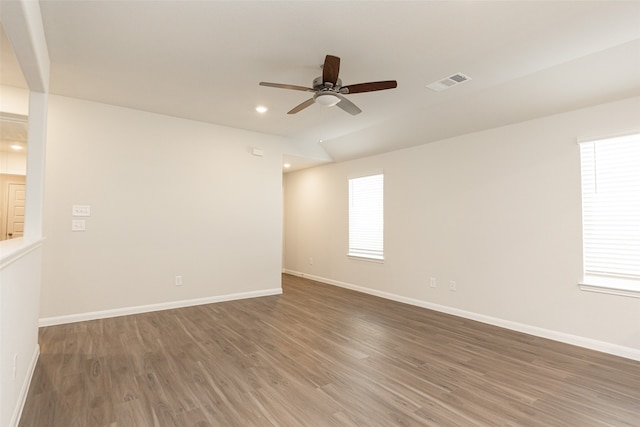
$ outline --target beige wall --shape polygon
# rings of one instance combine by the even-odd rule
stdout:
[[[579,291],[577,284],[581,276],[581,207],[579,151],[575,138],[603,136],[640,128],[640,97],[623,101],[467,135],[396,152],[287,174],[285,178],[285,270],[333,283],[553,338],[640,358],[640,299]],[[385,172],[385,264],[354,260],[347,257],[347,178],[379,171]],[[449,280],[457,281],[457,292],[448,290]],[[437,278],[438,288],[429,287],[430,276]]]
[[[45,211],[45,237],[41,318],[51,318],[229,295],[281,289],[282,185],[281,163],[283,142],[280,138],[69,98],[50,95],[46,168]],[[71,209],[74,204],[91,205],[91,216],[86,218],[86,232],[71,232]],[[251,147],[262,147],[265,157],[252,156]],[[175,286],[175,275],[182,275],[183,287]]]
[[[0,85],[0,111],[15,114],[27,116],[29,113],[29,90],[5,85]]]
[[[6,152],[0,152],[0,174],[26,175],[27,158],[26,154],[22,153]]]

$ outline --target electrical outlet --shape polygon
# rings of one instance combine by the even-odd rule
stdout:
[[[313,265],[313,258],[311,257],[309,257],[309,261],[308,259],[309,265]]]
[[[432,288],[436,288],[437,286],[437,282],[435,277],[431,277],[430,280],[430,287]]]
[[[175,286],[182,286],[182,276],[178,275],[179,276],[175,276]]]
[[[451,280],[449,284],[449,287],[450,291],[455,291],[457,290],[457,286],[455,281]]]
[[[84,220],[72,220],[71,229],[72,231],[76,232],[82,232],[86,230],[86,221]]]

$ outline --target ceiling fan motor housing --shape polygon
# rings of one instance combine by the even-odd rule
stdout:
[[[318,90],[327,89],[328,87],[324,84],[322,75],[318,77],[316,77],[313,81],[312,87],[316,90]],[[336,82],[336,85],[332,88],[336,88],[336,92],[342,86],[342,82],[340,78],[338,78]]]

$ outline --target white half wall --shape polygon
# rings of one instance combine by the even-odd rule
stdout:
[[[17,426],[39,354],[39,348],[37,340],[39,295],[40,289],[42,252],[42,239],[31,240],[21,238],[4,241],[0,248],[0,332],[2,339],[0,347],[0,381],[2,385],[0,396],[0,425],[9,427]]]
[[[50,95],[49,102],[44,226],[47,239],[44,252],[41,318],[91,318],[93,313],[128,313],[132,307],[169,306],[174,302],[209,299],[220,296],[278,292],[281,288],[282,249],[282,150],[286,140],[281,138],[97,103]],[[72,205],[91,205],[91,217],[72,217]],[[86,220],[86,232],[71,232],[72,219]],[[251,155],[253,146],[263,150],[263,157]],[[182,276],[182,286],[176,286],[176,276]]]
[[[546,336],[573,337],[572,343],[600,343],[601,350],[618,349],[616,353],[640,359],[640,298],[582,292],[577,286],[582,274],[580,167],[577,138],[606,136],[640,129],[640,97],[466,135],[391,153],[289,173],[285,177],[285,270],[362,290],[432,307],[442,307],[450,312],[469,313],[477,319],[496,319],[503,325],[519,325],[532,331],[550,331]],[[385,173],[385,262],[378,263],[347,258],[348,228],[348,178],[381,171]],[[457,291],[449,291],[449,282],[456,281]],[[430,287],[430,277],[436,278],[437,288]]]

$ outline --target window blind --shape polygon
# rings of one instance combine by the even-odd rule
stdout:
[[[383,259],[383,241],[384,227],[383,200],[384,174],[349,179],[349,246],[348,253],[352,256],[377,259]]]
[[[607,276],[640,280],[640,134],[580,143],[582,178],[584,276]]]

